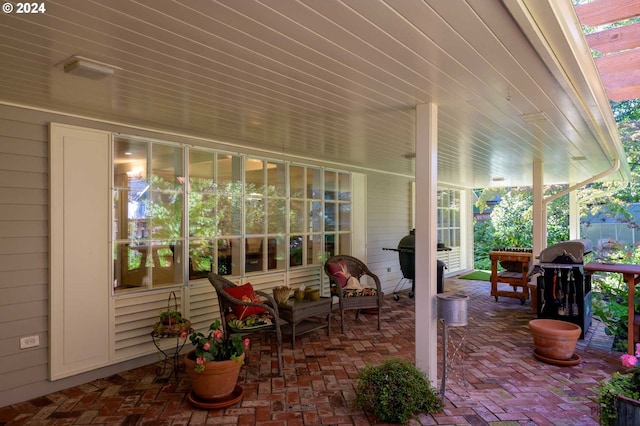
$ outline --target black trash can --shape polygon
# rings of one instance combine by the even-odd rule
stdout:
[[[444,270],[446,267],[446,263],[440,260],[437,260],[437,293],[443,293],[444,291],[444,281],[443,283],[444,277]]]

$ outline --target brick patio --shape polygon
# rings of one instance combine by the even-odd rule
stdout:
[[[188,401],[189,381],[183,373],[178,382],[160,379],[155,376],[156,365],[150,365],[18,404],[0,408],[0,425],[76,425],[80,424],[125,425],[364,425],[376,423],[374,418],[353,407],[353,378],[366,364],[377,364],[389,357],[414,358],[414,301],[403,294],[398,302],[389,295],[384,301],[382,330],[378,331],[370,316],[362,315],[357,322],[349,311],[347,333],[341,334],[338,320],[334,317],[330,339],[323,330],[299,337],[294,352],[287,340],[284,345],[284,377],[278,377],[272,342],[254,338],[248,364],[242,367],[240,383],[244,391],[243,399],[233,406],[210,411],[194,408]],[[596,321],[576,349],[581,358],[580,364],[570,367],[553,366],[541,362],[532,357],[533,343],[526,324],[534,317],[529,304],[521,305],[517,299],[500,298],[497,302],[489,294],[489,282],[446,279],[445,291],[469,295],[469,326],[449,328],[450,348],[461,348],[447,374],[444,412],[431,415],[422,415],[410,424],[435,425],[598,425],[593,386],[619,368],[619,353],[611,352],[611,340],[604,335],[602,324]]]

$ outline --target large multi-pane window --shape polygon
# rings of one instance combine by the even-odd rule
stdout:
[[[324,171],[324,219],[325,241],[325,251],[331,255],[339,253],[350,253],[351,249],[350,243],[351,239],[351,182],[349,174],[332,171]]]
[[[323,264],[323,260],[336,253],[351,253],[351,177],[349,173],[242,155],[216,152],[206,149],[119,136],[114,139],[113,173],[114,213],[113,245],[114,259],[114,287],[117,291],[182,284],[186,281],[205,278],[209,272],[236,276]]]
[[[182,253],[184,242],[183,234],[184,218],[183,202],[185,193],[184,180],[183,147],[144,141],[138,141],[127,138],[117,137],[114,142],[113,187],[113,231],[114,287],[118,289],[146,287],[148,288],[183,283]]]
[[[456,190],[438,190],[437,222],[438,226],[438,242],[447,247],[460,247],[460,230],[461,226],[460,219],[460,191]]]

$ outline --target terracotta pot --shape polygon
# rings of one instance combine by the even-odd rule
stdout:
[[[568,360],[572,358],[577,342],[582,330],[578,325],[563,321],[550,319],[534,319],[529,322],[529,326],[536,348],[536,352],[540,355],[544,357],[560,360]]]
[[[206,362],[204,372],[196,372],[194,369],[196,364],[195,359],[190,359],[190,355],[192,358],[195,351],[191,351],[184,356],[184,361],[188,375],[190,379],[193,392],[200,398],[206,400],[214,400],[226,398],[234,391],[241,367],[244,361],[245,356],[244,352],[239,358],[240,361],[233,360]]]

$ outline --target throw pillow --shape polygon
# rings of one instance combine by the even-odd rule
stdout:
[[[352,276],[347,280],[347,285],[342,288],[345,290],[356,289],[360,289],[364,288],[360,281],[356,278]]]
[[[328,268],[332,275],[333,275],[343,288],[347,286],[350,278],[356,279],[352,277],[346,264],[344,260],[340,259],[337,263],[328,263]]]
[[[250,283],[247,283],[241,286],[225,288],[223,289],[231,296],[244,302],[257,303],[263,303],[257,295]],[[265,312],[267,310],[261,307],[234,305],[232,309],[237,317],[241,320],[251,315],[259,315]]]

